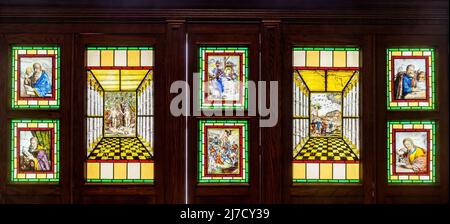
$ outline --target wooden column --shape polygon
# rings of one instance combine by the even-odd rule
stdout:
[[[261,203],[281,203],[283,191],[282,190],[282,180],[283,182],[282,167],[283,165],[281,160],[283,151],[280,143],[281,139],[281,125],[280,121],[281,111],[281,95],[278,91],[278,108],[276,108],[278,113],[278,123],[273,127],[260,127],[261,139],[261,145],[260,150],[261,154]],[[270,102],[270,88],[269,90],[270,81],[278,81],[278,89],[283,88],[280,76],[284,75],[281,64],[281,37],[280,20],[263,20],[261,27],[261,74],[260,81],[266,81],[266,95],[261,97],[266,97],[267,105],[273,106],[273,102]],[[269,119],[266,117],[261,117],[261,119]]]
[[[164,129],[164,139],[161,140],[164,142],[164,164],[161,164],[164,170],[165,176],[162,178],[164,183],[164,203],[185,203],[185,197],[186,177],[185,173],[186,167],[186,159],[185,154],[186,146],[185,141],[186,121],[184,116],[176,117],[172,116],[170,112],[170,103],[172,98],[178,94],[169,94],[171,84],[176,81],[185,79],[185,51],[186,49],[185,20],[179,19],[170,19],[166,21],[166,39],[165,74],[160,74],[164,77],[164,88],[167,92],[166,97],[161,106],[165,108],[165,124],[167,128]]]

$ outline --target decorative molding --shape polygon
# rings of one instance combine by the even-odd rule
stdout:
[[[162,21],[172,18],[185,18],[189,21],[195,21],[208,19],[219,20],[268,20],[279,19],[293,21],[312,20],[316,19],[325,20],[426,20],[437,20],[448,24],[448,8],[432,9],[421,9],[416,13],[402,13],[397,9],[340,9],[332,10],[328,9],[304,10],[300,10],[240,9],[115,9],[93,8],[51,8],[35,7],[31,8],[7,7],[0,8],[0,22],[7,22],[33,19],[34,21],[51,22],[90,22],[94,21],[103,22],[127,22],[134,21],[138,22],[153,21]]]

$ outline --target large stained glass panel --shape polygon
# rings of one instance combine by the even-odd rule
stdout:
[[[228,108],[247,109],[248,90],[248,86],[247,82],[248,78],[248,47],[199,47],[199,70],[201,77],[199,81],[200,90],[199,94],[200,104],[201,108],[215,109]]]
[[[419,184],[436,183],[436,143],[435,121],[389,121],[387,126],[388,130],[387,168],[388,178],[388,183],[395,184],[399,184],[406,183],[408,184],[415,183]]]
[[[249,174],[248,159],[248,121],[244,120],[199,120],[199,141],[198,145],[199,149],[198,158],[198,183],[207,183],[211,184],[218,183],[248,183]]]
[[[293,164],[293,182],[298,183],[355,183],[360,181],[360,114],[359,107],[360,103],[359,66],[360,56],[358,48],[324,48],[306,47],[293,49]]]
[[[56,46],[12,46],[12,61],[11,106],[14,109],[52,109],[59,108],[60,104],[60,48]]]
[[[10,167],[10,182],[40,182],[55,183],[59,182],[59,177],[60,173],[59,169],[60,165],[59,144],[59,120],[11,120],[11,134]]]
[[[153,49],[149,47],[87,47],[87,87],[86,91],[87,97],[86,119],[87,125],[87,142],[86,181],[90,183],[154,183],[153,119]]]
[[[387,87],[387,110],[431,110],[435,109],[435,80],[434,75],[435,71],[434,64],[434,49],[428,48],[389,48],[387,51],[387,78],[388,82]]]

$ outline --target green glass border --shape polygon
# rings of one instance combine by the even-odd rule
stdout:
[[[60,82],[60,46],[25,46],[13,45],[11,48],[12,53],[11,64],[11,108],[14,109],[60,109],[60,87],[61,89]],[[15,59],[17,50],[56,50],[55,56],[55,60],[57,65],[56,72],[56,76],[57,88],[55,88],[55,100],[47,100],[43,97],[42,101],[56,101],[56,105],[17,105],[14,101],[18,100],[15,91],[15,81],[16,77],[15,68],[16,63]],[[37,100],[38,102],[41,100]]]
[[[295,47],[294,46],[293,51],[359,51],[361,50],[357,47]]]
[[[89,183],[154,183],[154,179],[86,179],[86,182]]]
[[[10,161],[9,160],[10,166],[10,181],[16,183],[21,182],[25,182],[44,183],[42,182],[49,183],[59,183],[60,165],[60,131],[59,120],[31,120],[19,119],[17,120],[11,120],[10,125],[11,136]],[[55,155],[56,161],[54,161],[56,166],[54,174],[54,178],[16,178],[14,175],[14,159],[15,155],[14,150],[15,146],[14,143],[15,125],[20,123],[45,123],[50,124],[50,123],[54,124],[55,144]]]
[[[403,110],[403,111],[407,110],[411,111],[430,110],[436,110],[435,95],[435,57],[435,52],[434,48],[387,48],[386,51],[386,106],[387,110],[396,111]],[[431,97],[431,101],[430,105],[426,106],[390,106],[390,95],[392,94],[390,90],[391,84],[389,80],[391,73],[390,56],[391,52],[395,52],[396,51],[427,51],[431,52],[431,64],[428,66],[431,66]]]
[[[248,140],[248,120],[199,120],[198,123],[199,127],[198,145],[198,157],[197,178],[197,182],[203,184],[227,183],[248,183],[249,179],[249,150],[248,145],[249,147]],[[243,140],[245,143],[245,154],[246,158],[244,163],[245,173],[245,179],[202,179],[202,171],[204,167],[202,152],[203,148],[204,141],[203,137],[204,127],[205,124],[211,124],[213,125],[218,123],[231,124],[243,124],[245,129],[245,136]]]
[[[150,46],[90,46],[86,47],[86,50],[154,50],[154,48]]]
[[[224,46],[220,47],[220,46],[215,47],[211,46],[203,46],[199,48],[198,65],[199,74],[200,73],[198,94],[200,102],[200,108],[203,109],[241,109],[248,110],[248,83],[249,69],[248,60],[249,62],[248,55],[248,47],[238,47]],[[203,75],[205,71],[204,65],[203,61],[204,61],[203,54],[205,51],[209,51],[213,50],[233,51],[237,50],[244,51],[243,61],[245,72],[245,77],[244,75],[245,83],[245,87],[244,85],[245,91],[244,101],[241,106],[231,105],[223,105],[219,106],[206,104],[203,103],[203,84],[202,86],[203,79]]]
[[[293,183],[360,183],[360,179],[293,179]]]
[[[437,150],[436,149],[436,121],[388,121],[387,124],[387,162],[386,166],[387,170],[387,182],[391,184],[432,184],[436,183],[436,154]],[[422,124],[423,125],[432,125],[431,132],[433,138],[431,143],[433,147],[432,148],[433,157],[430,159],[433,161],[432,166],[432,177],[428,180],[391,180],[391,175],[390,171],[391,169],[390,164],[392,159],[390,149],[392,143],[391,134],[391,130],[392,126],[397,124],[406,125]]]

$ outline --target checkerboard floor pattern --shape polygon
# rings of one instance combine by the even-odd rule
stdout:
[[[357,161],[358,157],[357,156],[348,145],[342,138],[326,137],[313,137],[308,140],[300,151],[295,158],[295,160],[312,161]]]
[[[88,160],[148,160],[153,159],[151,155],[139,139],[135,137],[105,137],[99,142],[91,153],[88,157]]]

